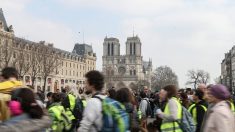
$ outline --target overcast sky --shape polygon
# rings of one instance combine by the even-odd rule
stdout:
[[[224,53],[231,49],[234,44],[235,38],[235,0],[0,0],[0,8],[3,8],[4,13],[7,20],[8,25],[13,25],[16,36],[25,38],[34,41],[44,40],[48,42],[54,43],[54,46],[68,51],[72,51],[75,42],[82,42],[83,38],[81,33],[84,32],[85,43],[92,44],[94,50],[97,54],[97,68],[101,70],[102,60],[102,52],[103,41],[105,36],[112,37],[117,37],[120,41],[122,50],[121,53],[125,52],[125,42],[128,36],[132,36],[134,26],[134,33],[140,37],[142,44],[142,53],[145,60],[152,58],[154,68],[163,65],[167,65],[171,67],[179,77],[179,82],[181,87],[185,87],[187,79],[186,75],[188,70],[193,69],[202,69],[209,72],[211,76],[211,81],[213,84],[215,78],[220,75],[220,63],[224,57]]]

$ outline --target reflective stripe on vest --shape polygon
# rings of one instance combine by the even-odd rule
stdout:
[[[70,109],[73,110],[75,106],[76,99],[74,95],[70,94],[68,94],[68,97],[70,105]]]
[[[235,112],[235,107],[233,103],[233,102],[230,101],[231,110],[234,112]]]
[[[189,107],[188,112],[191,113],[192,116],[195,124],[197,124],[197,113],[196,104],[193,104]],[[201,105],[200,105],[206,113],[207,109],[205,106]]]
[[[167,121],[163,120],[162,122],[161,129],[162,132],[182,132],[182,130],[180,128],[179,123],[178,125],[177,121]],[[182,107],[180,103],[177,99],[178,98],[173,97],[172,98],[177,104],[178,111],[177,115],[177,119],[180,120],[182,117]],[[169,103],[167,103],[165,109],[164,108],[164,113],[165,115],[169,115],[171,114],[169,108]]]
[[[139,108],[137,112],[138,116],[139,121],[142,117],[142,113],[140,109]]]

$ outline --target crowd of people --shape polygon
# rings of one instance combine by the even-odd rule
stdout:
[[[235,132],[235,115],[234,98],[227,88],[221,84],[211,85],[200,84],[196,90],[188,89],[179,89],[174,85],[168,85],[160,89],[160,91],[153,92],[146,86],[136,92],[127,87],[103,89],[104,85],[104,76],[98,71],[89,71],[85,76],[85,90],[82,95],[76,96],[78,94],[73,92],[68,85],[64,89],[55,91],[55,93],[50,92],[45,94],[44,90],[38,89],[36,94],[33,86],[24,86],[22,82],[18,80],[18,73],[16,69],[11,67],[6,67],[1,71],[0,80],[0,131],[3,132]]]

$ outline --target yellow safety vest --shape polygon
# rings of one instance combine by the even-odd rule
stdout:
[[[54,106],[50,108],[49,107],[49,111],[48,109],[49,113],[52,113],[54,118],[53,123],[52,121],[52,126],[51,127],[53,131],[60,131],[64,129],[64,126],[63,126],[59,124],[62,120],[61,113],[66,111],[64,109],[64,108],[65,107],[61,106],[57,105],[59,106]]]
[[[233,102],[232,101],[228,101],[229,104],[230,102],[230,108],[235,115],[235,107]]]
[[[68,94],[69,101],[70,105],[70,109],[73,110],[75,106],[76,98],[74,95],[70,94]]]
[[[73,111],[75,107],[76,99],[74,95],[70,94],[68,94],[69,104],[70,102],[70,108],[67,108],[65,114],[66,112],[66,114],[69,118],[70,120],[74,120],[75,118],[72,112]]]
[[[83,107],[84,109],[87,105],[87,104],[86,100],[82,100]]]
[[[191,114],[193,118],[195,126],[197,123],[197,110],[195,106],[196,106],[196,104],[192,104],[188,109],[188,112],[191,113]],[[207,109],[205,106],[201,105],[200,105],[206,113]]]
[[[182,131],[178,123],[176,122],[178,121],[167,121],[163,119],[161,127],[161,131],[164,132],[182,132]],[[182,111],[182,107],[180,103],[177,99],[178,98],[173,97],[172,98],[177,104],[178,111],[177,115],[177,119],[180,120],[182,117],[182,113],[181,115]],[[165,115],[169,115],[171,114],[169,108],[169,103],[167,103],[165,109],[164,108],[164,113]]]
[[[137,112],[138,116],[138,118],[140,121],[142,117],[142,113],[140,109],[139,108]]]

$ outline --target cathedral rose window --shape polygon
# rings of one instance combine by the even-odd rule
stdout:
[[[120,75],[124,75],[126,71],[126,68],[122,66],[118,68],[118,71]]]

